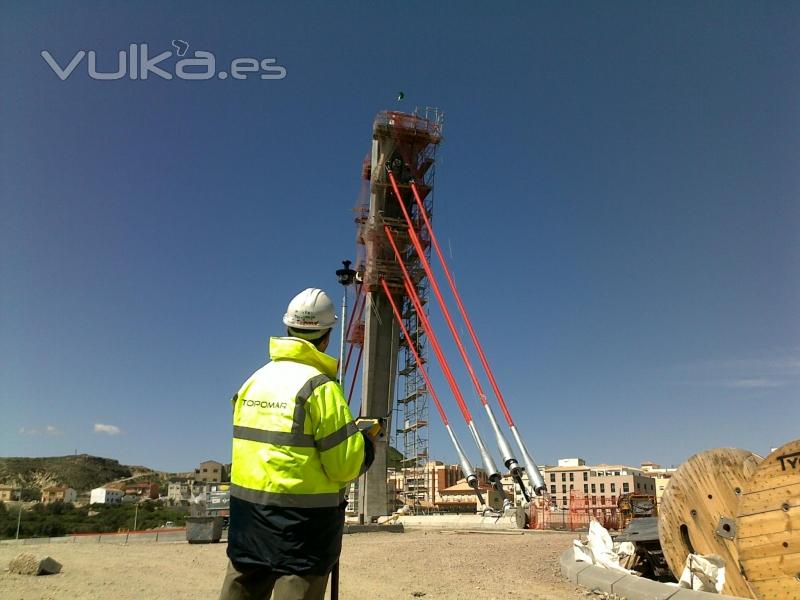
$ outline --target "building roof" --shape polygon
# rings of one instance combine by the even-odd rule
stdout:
[[[473,492],[474,488],[467,483],[464,478],[455,484],[444,489],[440,490],[440,494],[447,493],[456,493]],[[489,491],[492,489],[488,486],[484,485],[479,485],[478,489],[483,492]]]
[[[594,468],[588,465],[576,465],[574,466],[565,466],[547,467],[545,472],[566,472],[573,471],[590,470]]]

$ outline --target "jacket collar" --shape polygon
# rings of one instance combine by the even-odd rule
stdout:
[[[310,342],[295,337],[270,337],[269,352],[271,360],[291,360],[313,366],[332,379],[337,379],[338,360],[320,351]]]

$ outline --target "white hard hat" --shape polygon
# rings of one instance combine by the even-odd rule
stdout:
[[[308,288],[295,296],[290,302],[282,321],[285,325],[294,329],[307,330],[329,329],[335,325],[337,319],[332,301],[325,292],[317,288]]]

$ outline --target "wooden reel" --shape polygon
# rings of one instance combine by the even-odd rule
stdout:
[[[755,596],[739,569],[735,519],[738,512],[739,501],[748,481],[762,459],[750,451],[732,448],[719,448],[698,453],[683,463],[673,475],[659,504],[659,536],[663,552],[669,566],[675,577],[679,578],[683,570],[688,554],[716,554],[724,559],[726,566],[726,581],[722,593],[751,599]]]
[[[759,598],[764,600],[777,599],[800,599],[800,438],[784,445],[773,452],[760,464],[748,482],[740,501],[736,521],[736,542],[740,564],[747,579]]]

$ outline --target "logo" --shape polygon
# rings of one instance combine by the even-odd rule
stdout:
[[[43,50],[40,54],[52,71],[63,81],[69,78],[84,61],[89,78],[101,81],[126,79],[147,81],[152,76],[167,80],[177,79],[198,81],[216,78],[223,80],[229,77],[238,80],[245,80],[251,77],[263,80],[281,80],[287,76],[286,68],[278,64],[276,58],[265,58],[261,59],[248,57],[235,58],[226,64],[226,69],[217,71],[217,58],[213,53],[196,49],[191,57],[182,58],[172,63],[173,52],[165,51],[152,56],[149,45],[145,43],[139,44],[131,43],[126,50],[119,50],[116,58],[105,56],[99,57],[95,50],[79,50],[68,61],[58,60],[47,50]],[[189,42],[177,39],[170,41],[178,57],[182,57],[188,53]],[[107,70],[102,70],[97,66],[102,62]],[[109,65],[117,70],[108,70]]]
[[[242,405],[248,407],[256,407],[264,409],[265,408],[280,409],[284,410],[288,408],[288,402],[266,401],[250,400],[242,398]]]

